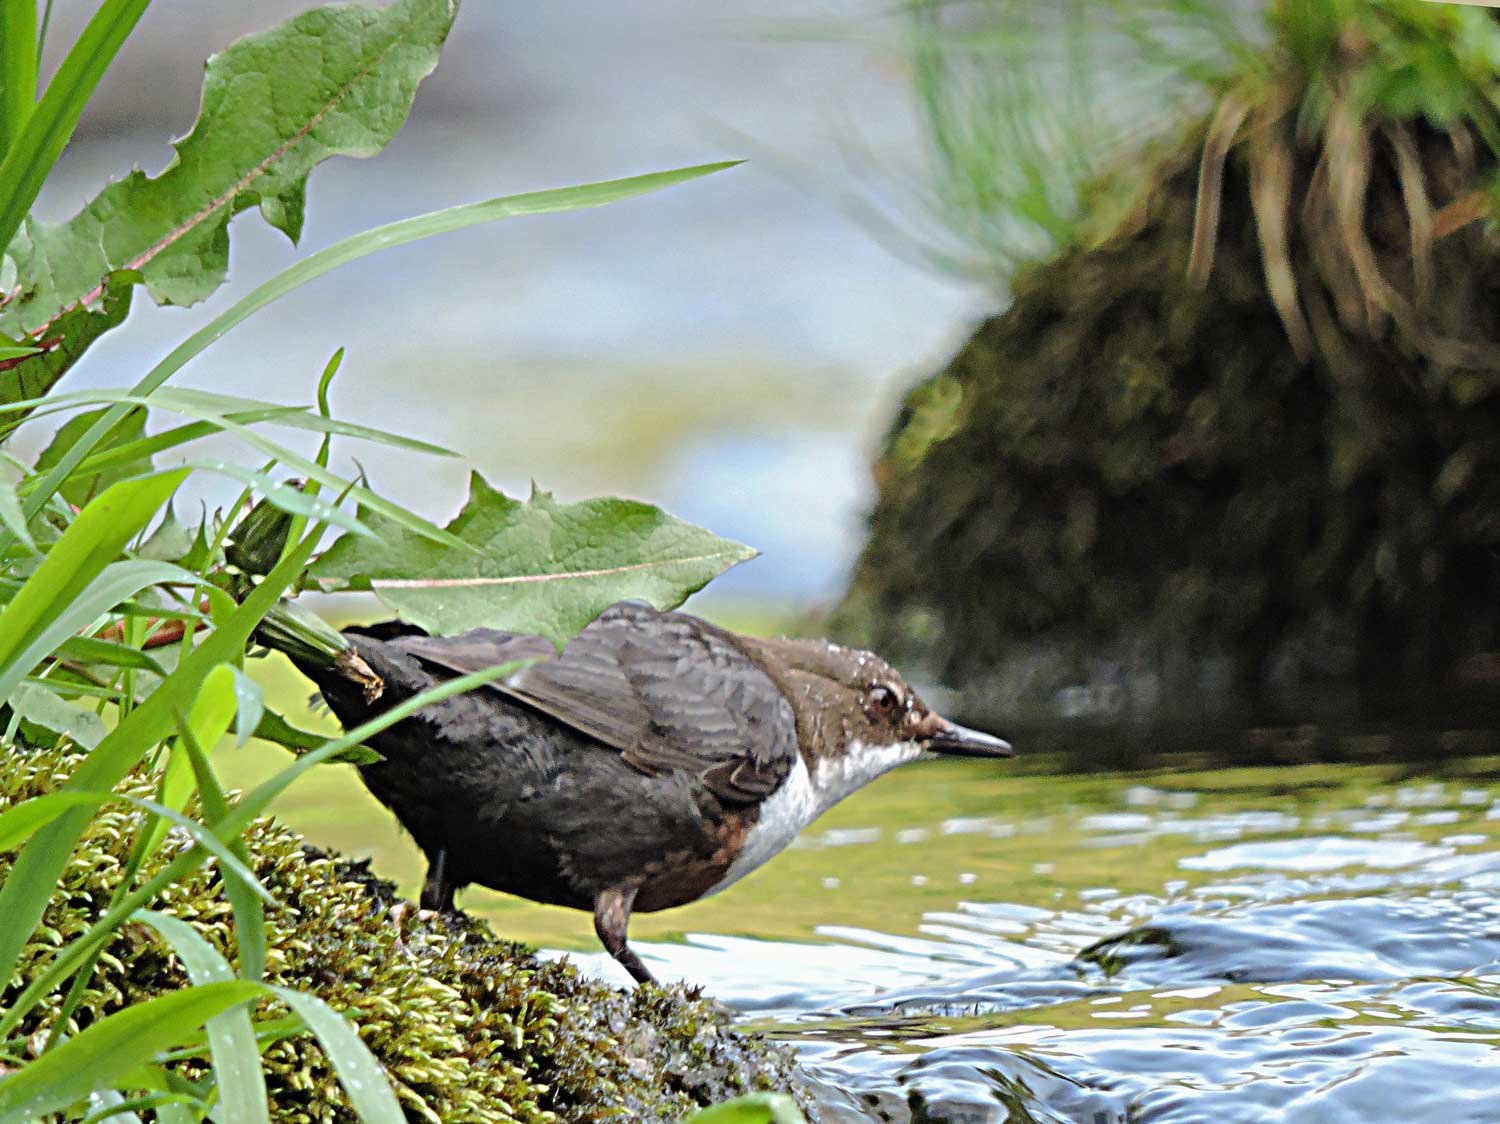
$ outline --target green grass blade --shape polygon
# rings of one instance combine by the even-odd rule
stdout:
[[[10,652],[0,666],[0,701],[7,700],[32,669],[78,631],[87,627],[112,608],[146,588],[165,582],[197,582],[197,576],[172,564],[146,560],[125,560],[110,564],[70,600],[53,606],[54,614],[40,622],[19,650]],[[17,601],[26,593],[29,583],[17,596]],[[0,613],[0,627],[4,622],[4,615]]]
[[[182,659],[175,672],[127,716],[92,751],[66,783],[64,791],[113,789],[146,750],[171,734],[174,713],[191,705],[208,673],[218,665],[239,659],[256,625],[304,569],[323,531],[316,526],[300,546],[281,560],[244,601],[237,611]],[[10,979],[22,947],[40,921],[54,886],[90,816],[86,810],[70,809],[32,838],[15,862],[0,892],[0,979]],[[19,1001],[0,1020],[0,1036],[24,1014]],[[246,826],[241,823],[228,829],[236,835]]]
[[[134,394],[148,397],[193,358],[260,309],[305,284],[345,264],[383,250],[425,238],[508,217],[561,212],[596,207],[679,184],[734,166],[739,161],[727,161],[591,184],[508,196],[446,209],[384,225],[343,240],[300,261],[259,286],[177,346],[133,387]],[[118,404],[99,419],[49,472],[36,492],[28,498],[25,510],[30,519],[131,407]],[[436,541],[448,541],[440,531]]]
[[[259,684],[237,667],[230,666],[234,676],[234,690],[236,705],[235,727],[236,747],[242,747],[255,733],[265,712],[264,694]]]
[[[318,1040],[333,1066],[355,1112],[365,1124],[406,1124],[406,1117],[397,1100],[383,1069],[363,1043],[352,1025],[319,998],[293,989],[268,984],[268,990],[293,1010],[306,1023]]]
[[[73,132],[82,111],[104,73],[148,5],[149,0],[104,0],[65,58],[27,122],[11,144],[0,167],[0,248],[9,247],[48,175]],[[6,9],[19,6],[19,0],[5,0]],[[26,44],[32,50],[34,39]]]
[[[128,1101],[115,1090],[95,1090],[90,1097],[90,1105],[98,1108],[83,1119],[82,1124],[99,1124],[103,1121],[108,1120],[121,1124],[143,1124],[135,1110],[151,1107],[150,1097],[133,1098]]]
[[[325,522],[368,538],[373,532],[348,511],[306,494],[298,488],[289,486],[273,475],[253,470],[232,462],[201,459],[189,462],[189,467],[216,473],[237,481],[263,496],[274,506],[290,514]],[[417,518],[408,514],[408,519]],[[291,467],[297,467],[295,460]]]
[[[160,663],[145,652],[122,644],[92,637],[72,636],[55,648],[55,656],[81,665],[98,665],[147,671],[165,679],[167,673]]]
[[[164,818],[187,833],[194,841],[217,859],[226,878],[231,875],[253,891],[263,901],[274,906],[275,900],[244,862],[235,855],[216,833],[197,821],[156,801],[122,795],[121,799],[157,816]]]
[[[182,721],[180,711],[173,714],[179,728],[179,739],[171,745],[169,761],[161,773],[158,801],[175,811],[182,811],[197,785],[197,773],[190,750],[184,743],[184,736],[197,738],[197,744],[214,744],[226,733],[234,714],[232,676],[226,664],[210,672],[192,703],[188,718]],[[147,858],[156,850],[168,826],[164,821],[158,821],[140,835],[140,843],[127,865],[127,884]],[[223,812],[215,813],[210,807],[213,793],[203,793],[205,821],[210,827]]]
[[[38,67],[37,6],[35,0],[12,0],[0,4],[0,159],[4,156],[24,128],[35,107]]]
[[[240,684],[246,679],[233,665],[222,665],[209,676],[189,721],[179,720],[179,744],[189,758],[204,810],[205,822],[219,834],[234,855],[248,866],[252,859],[242,837],[217,830],[231,808],[202,745],[219,741],[227,731],[226,701],[238,724],[245,713]],[[264,972],[266,949],[264,914],[261,901],[244,884],[226,880],[224,886],[233,913],[242,974],[247,978],[260,979]],[[226,670],[232,677],[232,685],[225,686]],[[199,711],[206,698],[210,702]]]
[[[93,1089],[110,1087],[112,1083],[151,1061],[158,1051],[176,1046],[194,1036],[209,1018],[261,995],[263,986],[249,981],[232,980],[183,989],[131,1006],[105,1018],[0,1081],[0,1124],[23,1124],[47,1113],[59,1111],[85,1098]]]
[[[68,809],[81,806],[97,807],[120,798],[116,794],[109,792],[71,791],[56,791],[29,799],[0,812],[0,852],[12,850]]]
[[[0,613],[0,668],[6,668],[49,622],[57,617],[120,553],[128,542],[146,525],[188,474],[184,469],[148,477],[118,482],[85,506],[11,602]]]
[[[266,1124],[269,1120],[269,1109],[257,1038],[248,1011],[243,1008],[234,1008],[208,1019],[206,1028],[219,1096],[215,1117],[219,1124]],[[173,916],[152,911],[138,911],[134,917],[156,929],[171,946],[195,986],[235,979],[229,964],[187,923]]]
[[[0,524],[19,542],[30,552],[36,553],[38,548],[32,537],[21,507],[16,487],[9,479],[0,478]]]

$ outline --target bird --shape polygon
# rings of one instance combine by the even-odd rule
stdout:
[[[351,660],[297,662],[347,729],[449,678],[514,661],[533,661],[507,677],[430,705],[373,736],[367,743],[381,758],[358,768],[363,784],[401,823],[428,859],[419,905],[427,910],[453,910],[455,891],[473,883],[536,901],[590,911],[602,946],[639,984],[656,981],[627,940],[631,914],[673,908],[722,891],[771,859],[823,812],[887,771],[928,753],[991,758],[1014,755],[1006,740],[950,722],[931,709],[885,659],[818,639],[752,637],[730,631],[692,615],[625,600],[604,610],[559,652],[546,637],[485,628],[438,637],[394,620],[342,632],[361,673],[348,674]]]

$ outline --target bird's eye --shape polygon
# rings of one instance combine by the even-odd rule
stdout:
[[[889,686],[878,685],[869,692],[868,699],[868,704],[870,712],[877,717],[888,718],[895,714],[900,706],[900,698],[897,692]]]

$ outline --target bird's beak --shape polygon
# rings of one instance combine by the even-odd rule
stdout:
[[[987,758],[1010,758],[1015,756],[1015,751],[1009,743],[1001,738],[942,719],[939,728],[926,743],[926,748],[933,753],[945,755]]]

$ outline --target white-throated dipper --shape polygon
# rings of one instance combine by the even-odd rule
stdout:
[[[653,977],[626,942],[630,914],[679,906],[724,889],[774,856],[817,816],[868,782],[924,753],[1008,758],[1013,752],[1004,740],[958,726],[930,710],[887,663],[875,655],[816,640],[755,638],[730,632],[690,615],[622,601],[606,610],[558,653],[545,638],[483,629],[448,638],[431,637],[398,622],[347,631],[344,636],[375,678],[354,679],[327,667],[304,666],[340,720],[350,727],[446,678],[519,659],[541,659],[508,678],[432,705],[371,739],[382,760],[359,769],[365,785],[408,829],[430,863],[420,902],[428,909],[451,909],[455,890],[472,882],[537,901],[593,911],[596,931],[607,950],[641,983]]]

